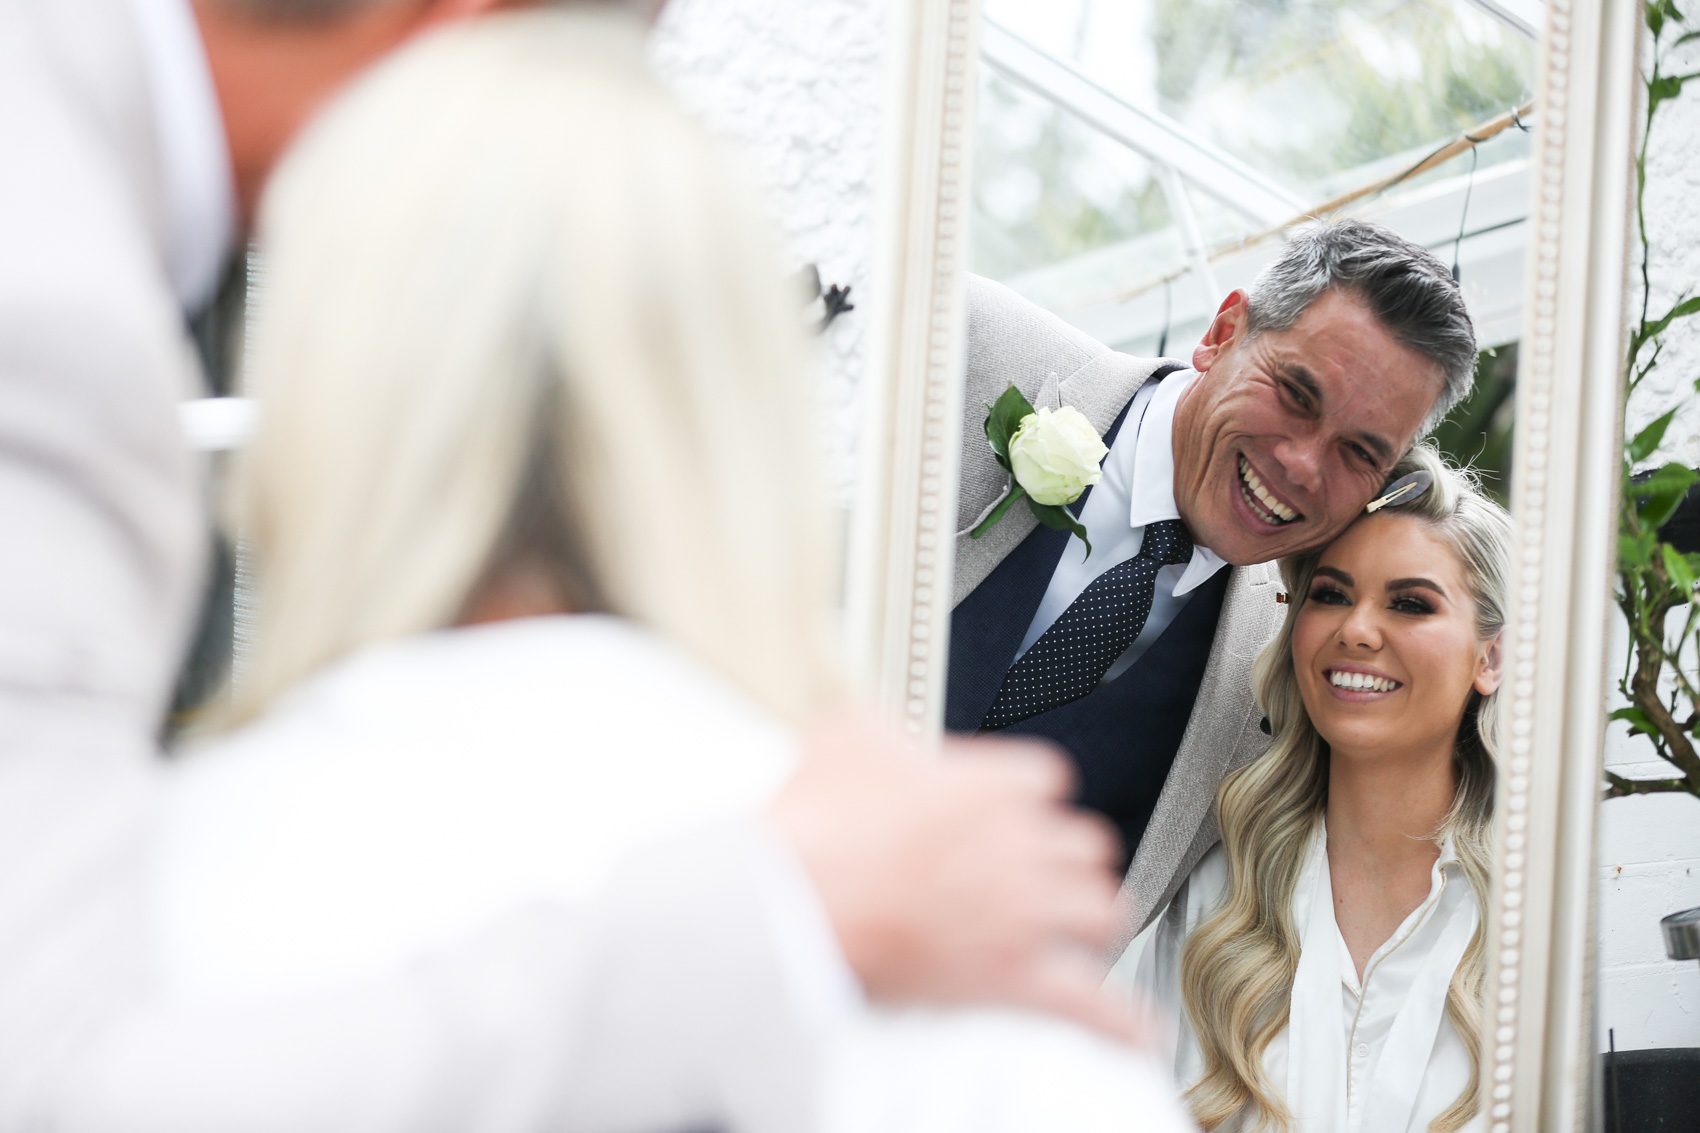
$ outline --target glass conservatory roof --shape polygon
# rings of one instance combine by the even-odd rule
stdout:
[[[1525,103],[1533,86],[1539,0],[986,0],[976,144],[973,270],[1008,283],[1060,313],[1166,286],[1190,270],[1195,288],[1215,292],[1214,264],[1227,252],[1316,210],[1317,205],[1399,173],[1449,141]],[[1350,211],[1385,211],[1389,202],[1461,191],[1522,169],[1528,149],[1526,133],[1508,129],[1470,151],[1351,206]],[[1433,229],[1447,209],[1431,205],[1425,224]],[[1438,232],[1405,233],[1434,247]]]

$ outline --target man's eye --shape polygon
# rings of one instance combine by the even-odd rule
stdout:
[[[1310,601],[1326,605],[1344,605],[1349,604],[1349,600],[1345,594],[1336,587],[1324,585],[1314,588],[1309,595]]]
[[[1363,447],[1355,443],[1350,443],[1349,448],[1356,457],[1366,464],[1373,466],[1375,463],[1374,457]]]
[[[1283,387],[1288,396],[1300,409],[1308,412],[1312,407],[1311,399],[1305,392],[1295,385],[1290,383],[1283,383]]]

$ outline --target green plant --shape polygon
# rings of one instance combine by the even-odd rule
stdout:
[[[1508,503],[1512,446],[1515,379],[1518,355],[1517,342],[1483,350],[1478,358],[1475,381],[1471,394],[1442,421],[1429,438],[1451,464],[1473,468],[1483,489],[1500,504]]]
[[[1658,449],[1678,409],[1672,408],[1627,440],[1624,453],[1616,600],[1629,625],[1629,651],[1619,688],[1629,704],[1611,714],[1650,740],[1658,756],[1676,769],[1677,777],[1631,780],[1607,771],[1606,797],[1676,791],[1700,795],[1700,687],[1700,673],[1685,668],[1682,659],[1699,645],[1700,607],[1696,594],[1700,555],[1683,554],[1659,536],[1700,475],[1680,463],[1667,463],[1650,474],[1637,476],[1634,470]],[[1657,366],[1667,331],[1675,324],[1700,312],[1700,296],[1687,291],[1660,315],[1652,312],[1645,202],[1647,143],[1660,106],[1680,95],[1686,83],[1700,77],[1700,72],[1665,73],[1671,50],[1700,38],[1700,30],[1690,30],[1674,0],[1653,0],[1643,6],[1652,41],[1650,72],[1645,75],[1645,115],[1636,163],[1636,219],[1640,240],[1641,303],[1638,320],[1631,328],[1626,361],[1628,394],[1632,395]],[[1671,624],[1681,624],[1673,637]]]

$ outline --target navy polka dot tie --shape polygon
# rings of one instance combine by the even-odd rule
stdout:
[[[1151,611],[1157,572],[1164,566],[1190,561],[1194,543],[1184,524],[1178,518],[1146,525],[1138,554],[1099,575],[1009,670],[981,726],[982,730],[997,730],[1086,696],[1097,687],[1106,671],[1139,635]]]

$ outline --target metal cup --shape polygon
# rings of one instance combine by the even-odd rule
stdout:
[[[1668,915],[1661,920],[1667,954],[1672,960],[1687,960],[1700,959],[1700,906]]]

